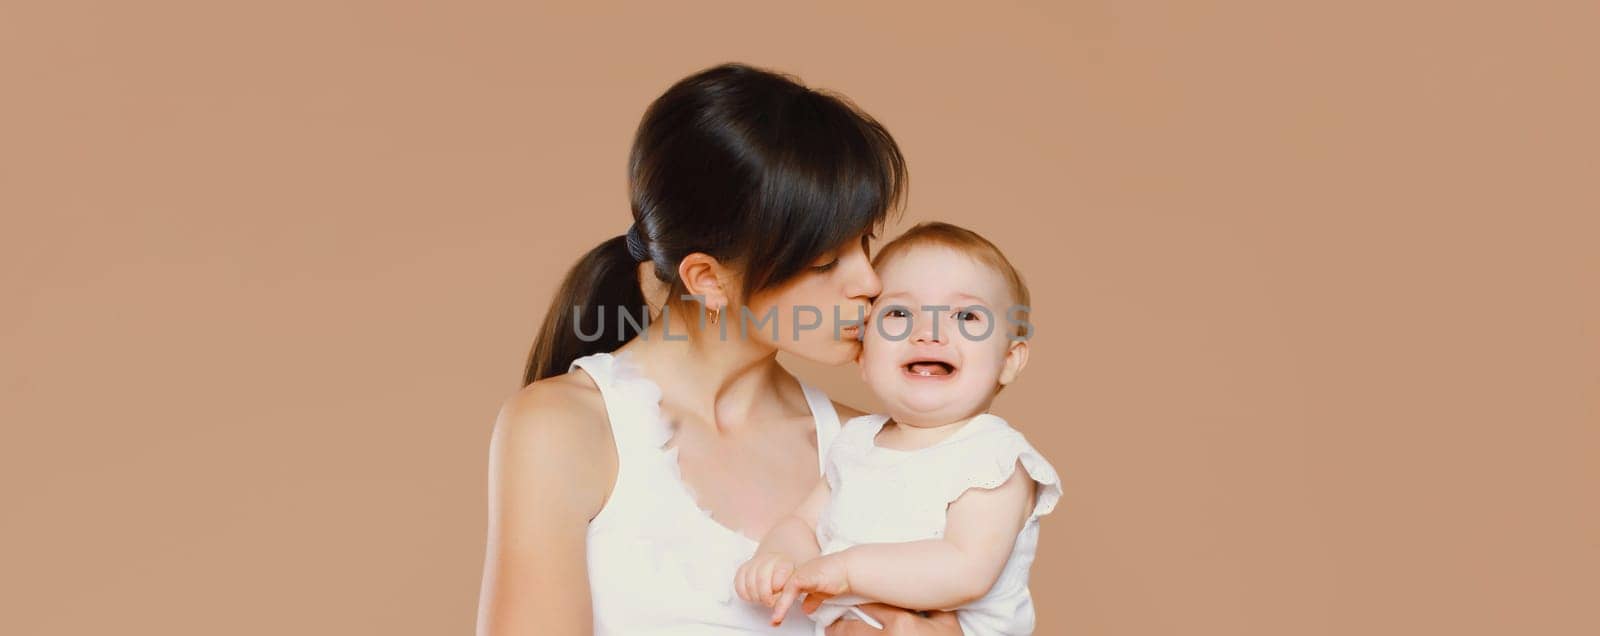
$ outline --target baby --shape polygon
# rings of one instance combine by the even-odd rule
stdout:
[[[1017,377],[1027,361],[1027,291],[1016,271],[994,245],[973,232],[945,223],[924,223],[886,244],[873,261],[884,287],[863,330],[860,373],[888,411],[849,420],[826,452],[825,479],[794,514],[773,527],[733,582],[740,598],[773,607],[773,623],[778,624],[801,593],[808,594],[804,606],[816,622],[818,634],[839,618],[857,618],[882,628],[854,605],[875,601],[914,610],[955,610],[965,635],[1031,634],[1035,617],[1027,581],[1037,544],[1039,519],[1053,509],[1061,494],[1060,480],[1051,465],[1005,420],[986,411],[998,392]]]

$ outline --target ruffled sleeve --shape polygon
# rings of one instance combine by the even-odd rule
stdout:
[[[1062,495],[1061,479],[1055,469],[1020,433],[1001,422],[996,430],[987,431],[969,438],[952,457],[959,465],[948,472],[950,479],[945,490],[945,504],[955,501],[966,491],[974,488],[994,489],[1010,479],[1019,463],[1036,484],[1035,504],[1029,520],[1034,521],[1052,512]]]

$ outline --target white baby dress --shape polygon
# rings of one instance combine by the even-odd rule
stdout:
[[[838,552],[858,544],[905,542],[942,537],[945,527],[947,506],[970,488],[996,488],[1012,476],[1018,462],[1037,483],[1034,508],[1016,540],[1010,556],[994,586],[981,599],[955,609],[965,636],[1030,635],[1034,629],[1034,611],[1027,577],[1036,552],[1040,518],[1052,511],[1063,491],[1056,470],[1003,418],[984,412],[943,441],[923,449],[904,451],[876,446],[875,438],[889,417],[881,413],[854,418],[845,424],[826,455],[825,475],[832,494],[818,519],[817,536],[823,554]],[[812,615],[819,636],[826,626],[848,613],[852,605],[870,601],[849,595],[829,599]]]

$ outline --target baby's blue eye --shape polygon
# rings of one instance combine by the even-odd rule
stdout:
[[[886,310],[883,314],[884,317],[901,318],[909,317],[907,312],[903,309],[899,308],[893,308]]]

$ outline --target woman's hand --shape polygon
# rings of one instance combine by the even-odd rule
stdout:
[[[772,607],[795,569],[794,560],[785,554],[777,552],[759,553],[740,566],[735,574],[734,587],[739,597],[745,601]]]
[[[857,606],[885,626],[882,632],[859,620],[838,620],[828,627],[825,633],[829,636],[960,636],[962,632],[955,613],[946,611],[930,612],[928,616],[884,604],[874,603]]]

